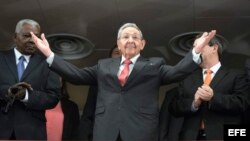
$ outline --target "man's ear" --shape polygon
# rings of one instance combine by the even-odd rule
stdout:
[[[218,53],[218,50],[219,48],[217,44],[214,44],[213,47],[213,51],[216,53]]]
[[[218,46],[219,45],[215,44],[213,45],[215,50],[217,51],[218,50]]]
[[[146,44],[146,40],[143,39],[142,41],[142,45],[140,50],[143,50]]]
[[[120,48],[120,42],[117,38],[117,46],[118,50],[122,50]]]

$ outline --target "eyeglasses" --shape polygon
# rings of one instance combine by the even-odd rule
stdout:
[[[142,40],[142,37],[141,36],[136,34],[134,35],[124,34],[126,35],[122,35],[120,38],[120,39],[125,40],[129,40],[130,36],[133,40],[136,40],[134,41]]]

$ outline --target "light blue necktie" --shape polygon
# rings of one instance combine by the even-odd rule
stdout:
[[[20,56],[19,59],[19,61],[17,65],[18,76],[19,80],[20,80],[25,69],[24,62],[26,61],[24,57],[25,56]]]

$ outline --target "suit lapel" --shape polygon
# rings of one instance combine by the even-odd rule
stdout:
[[[227,73],[228,72],[227,69],[226,69],[223,67],[221,67],[215,75],[212,80],[210,85],[212,89],[213,88],[224,78],[224,77]],[[202,69],[199,69],[199,70],[195,72],[195,73],[192,77],[192,81],[194,82],[190,84],[193,84],[197,86],[197,88],[201,86],[202,86],[203,82],[203,80]],[[196,74],[197,73],[199,74]]]
[[[118,78],[118,72],[120,67],[121,57],[117,58],[112,59],[112,60],[109,67],[109,71],[111,72],[112,76],[115,76],[113,77],[115,82],[114,84],[119,84],[117,85],[121,86]]]
[[[136,76],[149,61],[147,60],[149,59],[142,58],[144,57],[140,56],[134,65],[133,69],[126,82],[124,86],[124,87],[132,82],[132,81]]]
[[[191,82],[192,80],[193,82],[189,84],[193,85],[195,85],[190,87],[191,88],[195,88],[195,92],[197,89],[197,88],[203,85],[203,78],[202,69],[197,69],[199,70],[195,71],[191,78]]]
[[[17,83],[19,81],[18,78],[17,68],[15,54],[14,53],[14,49],[10,49],[12,50],[8,51],[5,57],[5,60],[9,68],[13,75],[14,76],[15,76]]]
[[[24,72],[20,81],[26,78],[31,72],[32,71],[36,70],[34,68],[39,65],[41,61],[43,61],[40,55],[35,54],[33,55],[32,55],[28,64]]]
[[[224,78],[228,71],[227,69],[221,66],[221,67],[217,72],[211,82],[210,86],[213,88]]]

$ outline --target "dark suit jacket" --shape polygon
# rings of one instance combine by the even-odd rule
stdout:
[[[24,81],[30,84],[34,90],[28,94],[28,102],[23,103],[19,100],[15,101],[13,105],[7,113],[0,112],[0,139],[9,139],[9,138],[14,130],[17,139],[22,140],[33,140],[38,139],[42,140],[46,139],[45,109],[52,108],[57,104],[59,98],[60,90],[60,83],[58,75],[57,75],[49,69],[48,65],[45,60],[45,57],[38,54],[34,54],[31,58],[29,63],[25,70],[21,79],[21,81]],[[19,82],[17,72],[16,62],[15,57],[14,50],[12,49],[8,51],[1,52],[0,59],[0,66],[1,70],[0,75],[0,100],[2,104],[0,109],[4,109],[6,104],[5,101],[5,96],[9,87]]]
[[[93,137],[93,129],[94,125],[95,111],[96,104],[98,91],[96,90],[98,89],[97,86],[92,85],[89,89],[88,95],[85,106],[84,107],[80,122],[79,130],[78,132],[78,136],[80,140],[91,141],[92,141]]]
[[[123,141],[153,141],[158,140],[159,105],[158,101],[159,88],[161,84],[167,84],[181,79],[199,67],[193,61],[191,51],[183,60],[174,67],[165,65],[164,59],[158,58],[152,58],[146,59],[142,57],[139,57],[126,83],[123,88],[120,84],[117,76],[120,65],[121,58],[111,58],[98,61],[97,66],[80,69],[70,64],[65,62],[56,55],[54,59],[51,68],[62,76],[68,81],[74,84],[79,84],[98,85],[98,92],[95,115],[95,120],[93,140],[96,141],[115,141],[119,134]]]
[[[248,106],[248,110],[247,108],[246,112],[243,113],[242,118],[243,124],[245,124],[250,125],[250,104],[249,105]],[[249,87],[250,85],[250,59],[247,59],[245,63],[245,67],[247,75],[247,81]],[[250,95],[250,90],[248,91],[248,95]],[[250,103],[250,96],[247,98],[249,98],[248,102],[249,100],[249,103]]]
[[[183,117],[175,117],[169,112],[168,108],[170,103],[175,96],[178,95],[178,87],[176,87],[166,92],[166,95],[164,99],[163,103],[161,107],[159,121],[159,141],[178,141],[179,139],[179,134],[182,128],[182,126],[184,119]]]
[[[59,101],[61,101],[61,105],[64,116],[63,129],[62,139],[65,140],[76,140],[77,138],[77,132],[79,124],[80,119],[79,110],[77,104],[72,101],[65,98],[64,100],[64,98]]]
[[[207,136],[207,140],[223,140],[223,126],[226,124],[240,124],[241,120],[240,116],[242,112],[246,110],[248,103],[247,99],[248,95],[248,88],[245,77],[242,73],[234,70],[228,70],[222,66],[215,75],[210,85],[213,90],[214,95],[210,102],[203,102],[198,111],[196,112],[191,112],[191,105],[194,98],[194,95],[197,90],[203,83],[202,68],[196,71],[182,82],[179,88],[179,94],[172,101],[170,105],[169,109],[171,113],[177,116],[183,116],[185,117],[182,130],[180,134],[180,140],[196,140],[197,135],[200,127],[201,117],[203,117],[205,124],[205,129]]]

